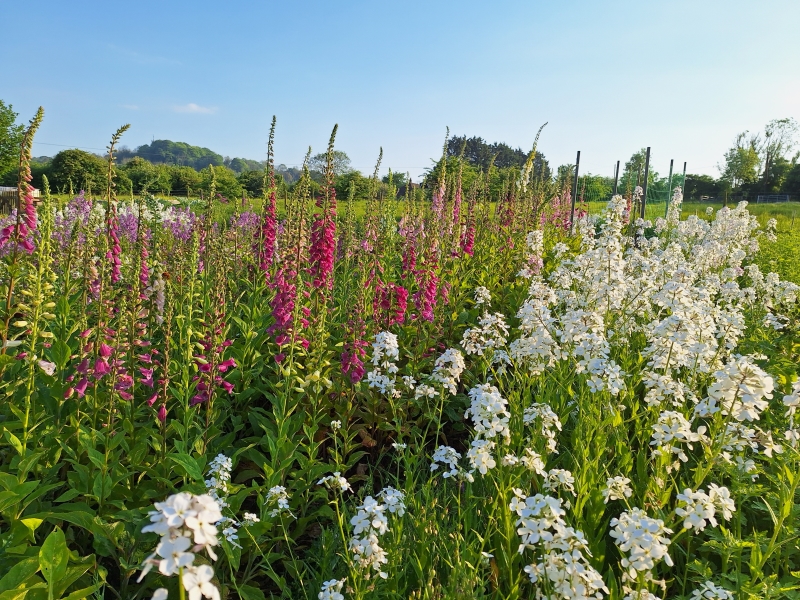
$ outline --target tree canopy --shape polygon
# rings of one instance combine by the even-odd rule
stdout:
[[[7,105],[0,99],[0,179],[6,184],[6,177],[15,181],[16,179],[16,171],[24,127],[22,124],[17,124],[16,121],[18,114],[14,112],[11,103]]]
[[[183,142],[175,142],[168,140],[155,140],[150,144],[145,144],[132,151],[123,148],[118,154],[118,158],[123,161],[137,156],[145,159],[155,164],[163,163],[167,164],[189,166],[195,169],[200,170],[210,165],[222,167],[225,158],[210,149],[191,145]]]

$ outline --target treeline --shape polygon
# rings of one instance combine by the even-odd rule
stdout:
[[[721,199],[752,199],[763,194],[789,194],[796,200],[800,197],[800,152],[795,152],[799,127],[793,118],[771,120],[762,131],[754,133],[747,131],[738,134],[718,167],[720,174],[719,178],[703,175],[693,175],[687,178],[687,197],[692,198],[707,197]]]
[[[237,172],[228,165],[211,163],[199,169],[194,166],[153,162],[140,156],[127,156],[122,159],[117,157],[115,167],[117,194],[121,195],[148,192],[158,195],[193,197],[210,191],[213,171],[215,190],[226,198],[262,197],[265,172],[263,164],[253,161],[252,168]],[[80,190],[100,196],[106,188],[107,158],[78,149],[68,149],[60,152],[53,157],[39,157],[31,165],[34,187],[42,187],[42,176],[46,175],[52,188],[58,193],[74,193]],[[371,193],[372,185],[371,180],[349,166],[350,160],[344,152],[337,151],[340,158],[335,180],[337,195],[346,197],[352,182],[357,198],[365,198]],[[275,170],[279,193],[289,193],[300,178],[303,170],[279,164]],[[321,189],[323,154],[311,158],[309,162],[312,193]],[[16,171],[9,170],[2,178],[7,185],[16,185]],[[392,179],[396,190],[407,182],[404,174],[395,174]],[[387,175],[380,183],[380,188],[385,194],[389,179]]]

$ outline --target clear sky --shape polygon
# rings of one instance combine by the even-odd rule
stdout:
[[[639,148],[651,145],[654,169],[665,174],[671,157],[681,166],[687,160],[689,172],[717,175],[716,166],[738,131],[759,131],[770,118],[800,117],[800,0],[682,0],[420,1],[190,2],[176,1],[0,0],[3,28],[0,38],[0,96],[28,121],[39,104],[47,111],[33,153],[51,156],[64,147],[80,147],[100,152],[118,125],[132,123],[122,142],[131,147],[162,138],[207,147],[229,157],[264,159],[271,116],[277,114],[276,159],[288,165],[301,163],[308,145],[322,152],[334,123],[340,124],[337,145],[361,172],[371,172],[381,145],[385,166],[417,176],[439,156],[447,125],[453,134],[475,135],[529,149],[538,126],[547,121],[539,146],[553,165],[574,162],[575,150],[582,150],[581,170],[611,175],[614,161],[626,159]]]

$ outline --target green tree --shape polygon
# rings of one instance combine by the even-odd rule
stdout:
[[[238,175],[237,179],[242,188],[245,190],[250,198],[255,198],[263,196],[264,170],[244,170]]]
[[[214,171],[216,183],[216,192],[231,201],[236,201],[241,198],[243,189],[237,178],[236,173],[227,167],[223,166],[214,167]],[[211,188],[211,171],[209,166],[200,171],[201,179],[201,188],[205,193],[209,193]]]
[[[392,171],[392,184],[398,189],[403,186],[407,183],[407,173],[400,173]],[[382,183],[389,184],[389,176],[387,173],[382,179]]]
[[[724,166],[720,167],[721,173],[721,179],[728,183],[732,189],[737,190],[743,185],[756,182],[761,161],[759,153],[759,136],[748,136],[748,132],[746,131],[737,135],[733,146],[726,153],[724,157]]]
[[[526,162],[529,153],[519,148],[514,149],[506,143],[498,142],[489,144],[479,137],[454,136],[447,141],[447,156],[456,157],[460,155],[463,147],[463,157],[466,162],[485,171],[489,168],[490,164],[500,169],[515,167],[521,169]],[[548,179],[552,175],[549,164],[541,152],[537,152],[534,162],[534,176],[539,177],[544,169],[544,177]]]
[[[761,177],[762,189],[768,192],[773,192],[779,190],[781,182],[780,178],[782,172],[784,177],[788,174],[786,155],[795,147],[798,130],[798,123],[792,118],[771,120],[765,127],[761,149],[764,170]]]
[[[171,166],[170,171],[173,193],[183,196],[184,195],[188,197],[196,194],[200,190],[202,183],[202,177],[200,173],[192,167],[186,166]]]
[[[101,194],[105,188],[107,165],[102,157],[77,149],[59,151],[53,159],[51,166],[52,179],[57,190],[67,190],[71,187],[77,190],[82,189],[97,194]]]
[[[227,166],[234,171],[241,174],[246,171],[263,171],[264,164],[258,161],[241,158],[234,158],[225,166]]]
[[[792,164],[792,167],[788,173],[784,182],[782,191],[789,194],[800,196],[800,162],[796,162],[798,157],[795,157]]]
[[[207,148],[193,146],[183,142],[173,142],[169,140],[156,140],[149,144],[141,145],[135,150],[134,154],[156,164],[160,163],[189,166],[199,170],[211,165],[222,166],[224,161],[222,156]]]
[[[351,162],[349,156],[343,151],[333,150],[333,169],[335,177],[351,171]],[[327,153],[319,153],[309,159],[309,170],[317,173],[321,175],[323,173],[327,159]]]
[[[578,190],[578,200],[587,202],[594,201],[608,201],[611,197],[613,190],[613,182],[610,178],[597,175],[587,174],[579,177]]]
[[[22,124],[15,124],[18,114],[14,112],[11,103],[7,105],[0,99],[0,177],[4,182],[6,176],[10,176],[15,182],[20,149],[24,127]]]
[[[683,192],[685,199],[698,200],[702,197],[716,197],[720,194],[721,188],[720,183],[712,177],[707,175],[687,174],[686,181]],[[678,180],[677,184],[682,183]]]
[[[626,162],[618,183],[618,193],[623,195],[634,191],[637,184],[643,188],[646,158],[646,148],[643,148],[632,155],[630,159]],[[659,176],[653,167],[653,157],[651,153],[650,166],[648,180],[648,186],[653,186]]]
[[[158,181],[160,174],[156,166],[146,159],[136,156],[120,168],[130,179],[133,185],[134,190],[137,194],[145,188],[152,192],[159,188]]]
[[[372,189],[372,183],[371,178],[365,177],[358,171],[350,171],[337,176],[334,184],[337,198],[344,199],[348,196],[351,181],[355,186],[355,198],[360,199],[365,199],[369,197]]]

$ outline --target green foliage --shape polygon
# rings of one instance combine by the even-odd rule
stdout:
[[[705,175],[687,174],[684,195],[688,200],[699,200],[702,196],[711,197],[716,197],[720,191],[720,183],[711,176]]]
[[[18,115],[14,110],[11,104],[7,104],[2,100],[0,100],[0,182],[5,183],[7,185],[16,184],[16,176],[19,154],[19,148],[21,143],[24,125],[15,123]]]
[[[373,183],[371,178],[365,177],[357,171],[352,170],[335,177],[335,188],[337,197],[341,199],[348,197],[351,184],[354,186],[354,197],[358,199],[366,199],[370,197],[373,187]]]
[[[333,172],[335,176],[343,175],[351,171],[351,162],[349,157],[344,151],[338,150],[333,150]],[[327,153],[318,153],[310,158],[308,165],[310,171],[320,178],[325,171],[327,160]]]
[[[55,156],[50,164],[48,177],[51,177],[55,187],[60,190],[78,189],[90,190],[94,194],[101,194],[105,187],[106,174],[107,168],[103,158],[79,149],[62,150]]]
[[[237,177],[235,172],[224,166],[214,167],[214,175],[216,179],[216,193],[220,194],[225,198],[233,202],[240,200],[243,192],[243,188]],[[211,169],[208,167],[200,171],[201,182],[200,187],[206,195],[211,192],[211,188],[212,178]]]
[[[461,155],[463,147],[463,157],[466,162],[486,172],[491,164],[500,169],[514,168],[521,169],[528,157],[528,153],[519,148],[515,149],[504,143],[487,143],[480,137],[455,136],[449,139],[447,146],[447,152],[448,156],[456,157]],[[550,177],[550,171],[548,163],[541,153],[537,153],[534,166],[534,174],[538,177],[543,169],[545,177]]]
[[[646,158],[646,148],[643,148],[632,155],[630,159],[625,164],[619,179],[618,188],[618,193],[625,195],[633,192],[636,186],[638,185],[643,187]],[[648,186],[652,186],[658,178],[658,174],[653,167],[654,161],[653,155],[651,152]]]
[[[726,152],[724,159],[725,161],[721,176],[722,180],[726,181],[733,189],[737,189],[744,184],[753,183],[758,179],[758,170],[761,163],[758,147],[758,138],[754,136],[747,138],[747,131],[737,136],[734,146]]]
[[[235,172],[241,174],[247,171],[262,171],[263,173],[264,166],[263,162],[240,158],[235,158],[229,161],[225,161],[226,166]]]
[[[209,149],[192,145],[182,142],[175,142],[168,140],[156,140],[149,144],[144,144],[133,151],[131,155],[141,157],[153,163],[164,163],[174,165],[190,166],[197,170],[202,170],[210,165],[221,166],[225,163],[223,157]],[[120,158],[126,158],[121,152]]]

